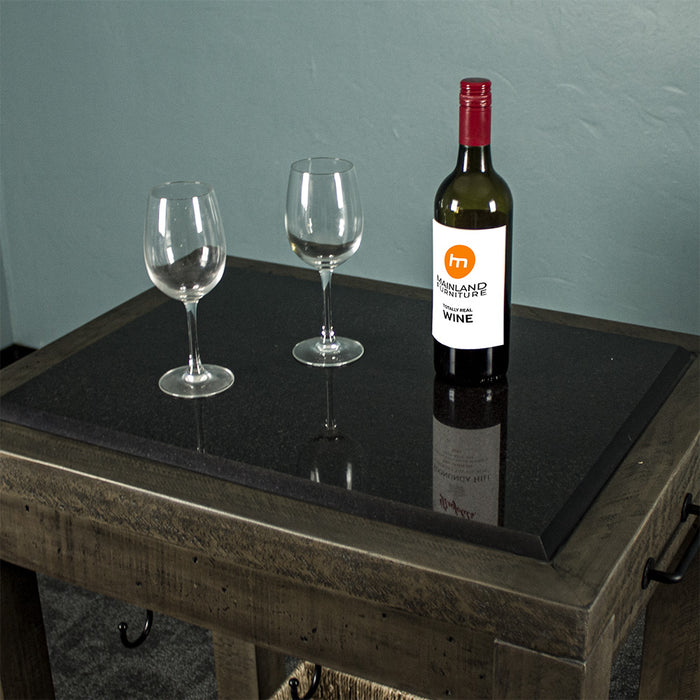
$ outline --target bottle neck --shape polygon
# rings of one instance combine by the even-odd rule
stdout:
[[[482,102],[475,102],[471,103],[463,101],[460,105],[459,138],[460,147],[458,161],[458,166],[464,171],[485,172],[491,168],[490,143],[491,111],[490,104],[486,105]]]
[[[460,143],[457,162],[457,168],[465,173],[470,172],[479,172],[486,173],[492,171],[491,154],[490,145],[476,146],[466,146]]]

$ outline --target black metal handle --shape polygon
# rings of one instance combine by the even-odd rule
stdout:
[[[694,504],[692,494],[688,493],[685,498],[682,506],[681,515],[681,522],[685,522],[690,515],[700,515],[700,504]]]
[[[289,680],[289,685],[290,687],[292,700],[310,700],[316,692],[320,683],[322,667],[316,663],[311,684],[306,694],[301,699],[298,694],[299,681],[296,677]]]
[[[655,564],[654,558],[649,558],[646,563],[643,571],[642,584],[642,588],[646,589],[651,581],[655,581],[666,584],[675,584],[682,580],[700,547],[700,529],[696,528],[696,533],[682,557],[675,570],[671,572],[662,571],[654,568]],[[692,494],[687,494],[682,505],[681,516],[681,522],[683,522],[691,515],[700,515],[700,505],[692,503]]]
[[[132,641],[128,640],[127,633],[128,624],[125,622],[121,622],[118,627],[122,644],[128,648],[135,648],[142,644],[145,640],[150,632],[153,620],[153,611],[148,608],[146,621],[143,630],[138,638]]]

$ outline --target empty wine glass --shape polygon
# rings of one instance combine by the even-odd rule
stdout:
[[[285,224],[291,248],[301,259],[319,271],[323,289],[323,316],[320,336],[299,342],[293,349],[293,356],[302,363],[322,367],[335,367],[347,364],[360,358],[365,350],[358,341],[335,335],[332,324],[331,303],[331,277],[334,269],[355,253],[360,245],[363,228],[363,218],[355,169],[349,161],[336,158],[308,158],[291,164],[287,193]]]
[[[153,187],[148,197],[144,236],[144,254],[147,271],[155,286],[167,295],[184,303],[186,311],[189,346],[189,358],[187,366],[178,367],[165,373],[159,380],[161,390],[170,395],[183,398],[200,398],[215,395],[229,388],[234,383],[234,376],[229,369],[215,365],[203,365],[200,360],[197,330],[197,305],[199,300],[217,285],[224,272],[226,256],[226,244],[215,193],[211,186],[198,182],[170,182]]]

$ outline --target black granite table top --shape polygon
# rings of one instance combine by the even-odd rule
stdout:
[[[159,391],[156,381],[163,372],[186,361],[185,309],[171,300],[65,360],[2,398],[0,418],[361,516],[544,559],[552,558],[682,375],[693,357],[673,345],[514,317],[508,386],[489,396],[434,384],[429,301],[346,286],[334,286],[335,331],[362,341],[366,355],[353,365],[330,371],[303,366],[290,356],[294,342],[317,333],[320,323],[320,283],[230,266],[218,287],[202,300],[199,308],[201,359],[231,367],[236,377],[233,387],[219,396],[193,401],[172,398]],[[478,452],[489,488],[474,485],[475,508],[460,508],[451,496],[442,471],[446,443],[450,443],[452,478],[462,450]],[[470,457],[465,455],[461,494],[469,503]],[[329,394],[338,430],[331,435],[324,429]],[[485,500],[491,503],[480,516],[478,504]]]

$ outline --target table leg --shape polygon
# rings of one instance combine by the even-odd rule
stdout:
[[[700,692],[700,556],[696,556],[681,582],[671,585],[653,583],[657,588],[648,604],[646,613],[639,698],[643,700],[661,698],[699,698]]]
[[[6,700],[13,698],[54,698],[54,692],[36,574],[32,571],[0,560],[0,696]]]
[[[286,678],[285,655],[262,648],[236,638],[215,632],[213,636],[213,642],[218,696],[219,700],[227,700],[237,698],[268,698],[273,695]]]
[[[562,658],[542,653],[497,640],[495,644],[493,672],[493,697],[502,698],[601,698],[608,697],[611,671],[614,649],[613,644],[614,620],[610,620],[589,658],[584,661]]]

